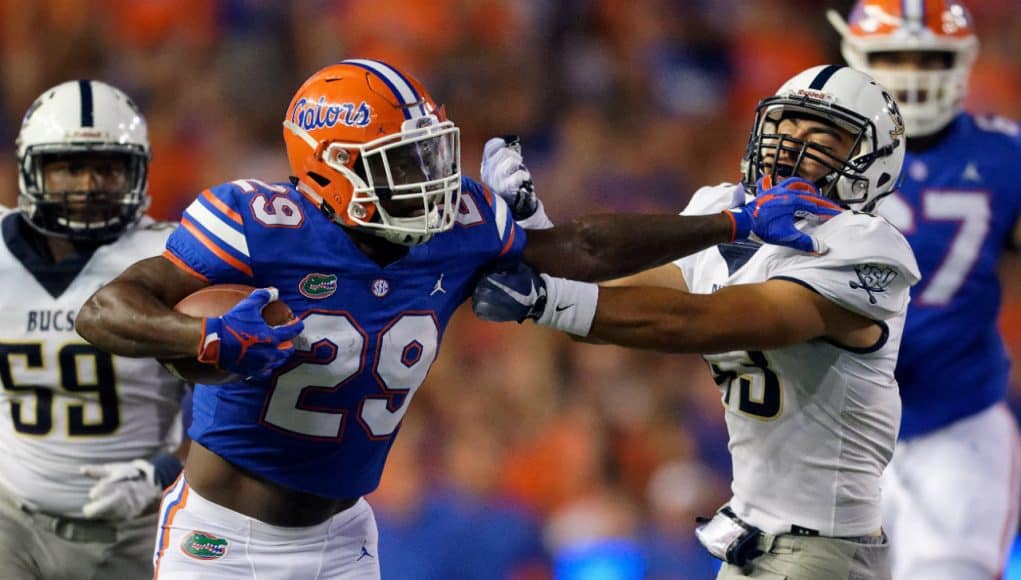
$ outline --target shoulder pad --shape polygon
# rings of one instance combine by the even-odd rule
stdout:
[[[1010,138],[1017,143],[1021,143],[1021,126],[1015,121],[999,115],[987,114],[977,114],[972,116],[976,129],[984,133],[991,134],[999,134]]]
[[[819,266],[828,267],[854,266],[867,263],[884,265],[896,269],[903,275],[910,285],[917,283],[921,277],[914,254],[905,237],[884,218],[864,212],[846,211],[819,225],[806,227],[805,231],[821,239],[830,248],[824,256],[801,255],[804,260],[819,261]]]
[[[723,183],[719,185],[700,187],[693,195],[687,206],[681,213],[685,215],[706,215],[716,213],[745,204],[746,194],[742,186],[729,183]]]

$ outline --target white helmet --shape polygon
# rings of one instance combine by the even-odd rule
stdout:
[[[755,193],[758,180],[768,173],[763,162],[768,153],[778,160],[780,149],[787,151],[796,161],[790,173],[797,175],[802,159],[811,159],[831,170],[815,182],[821,194],[853,210],[872,211],[878,200],[892,192],[899,182],[905,152],[904,123],[895,101],[882,87],[866,74],[842,65],[822,65],[803,71],[784,83],[775,96],[762,100],[756,110],[756,117],[742,163],[743,183],[748,192]],[[775,132],[779,122],[786,116],[810,117],[847,131],[854,140],[847,158],[837,157],[816,144]],[[779,164],[773,163],[769,173],[773,178],[789,176],[777,174]]]
[[[978,40],[968,11],[957,0],[858,0],[847,23],[833,10],[828,11],[828,19],[842,36],[842,53],[848,64],[870,74],[895,96],[901,108],[909,137],[919,137],[934,134],[947,125],[961,109],[967,92],[967,81],[978,51]],[[891,52],[931,52],[948,54],[950,67],[940,70],[890,70],[872,66],[871,57],[876,54]]]
[[[26,111],[16,143],[19,172],[19,207],[27,221],[36,229],[46,234],[77,240],[105,241],[115,238],[142,216],[148,206],[147,175],[150,153],[146,122],[135,104],[121,91],[107,84],[92,79],[64,82],[42,93]],[[58,157],[81,154],[123,156],[128,170],[127,191],[56,192],[46,191],[42,172],[45,161]],[[84,203],[70,201],[84,195]]]

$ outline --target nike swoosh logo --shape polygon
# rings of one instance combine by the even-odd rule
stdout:
[[[491,278],[490,277],[489,282],[504,292],[520,304],[524,306],[530,306],[534,305],[538,297],[534,284],[531,285],[529,294],[525,295]]]
[[[570,305],[560,306],[556,306],[555,311],[557,312],[561,312],[574,306],[574,304],[568,304]]]

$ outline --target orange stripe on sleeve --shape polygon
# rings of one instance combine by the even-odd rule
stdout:
[[[204,198],[221,212],[237,224],[242,225],[243,221],[241,216],[222,201],[213,195],[209,189],[203,191],[202,196]]]
[[[482,189],[484,197],[488,205],[492,207],[493,205],[493,200],[492,195],[488,187],[483,184]]]
[[[208,278],[192,268],[177,256],[172,253],[168,250],[164,250],[163,257],[188,274],[204,282],[209,283]]]
[[[197,240],[218,257],[231,266],[245,274],[249,277],[253,277],[253,273],[250,267],[227,253],[205,235],[188,219],[184,218],[181,222],[181,226],[191,233]]]
[[[504,246],[498,255],[502,256],[508,252],[512,245],[515,238],[516,227],[512,223],[510,234]]]

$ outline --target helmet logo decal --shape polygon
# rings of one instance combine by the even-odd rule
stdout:
[[[882,94],[887,104],[887,111],[894,125],[894,129],[890,133],[891,138],[895,139],[905,133],[905,125],[903,117],[895,100],[888,92],[882,90]]]
[[[878,30],[883,26],[898,26],[901,22],[901,18],[897,15],[891,14],[886,11],[883,6],[867,4],[851,15],[851,21],[859,26],[866,32],[874,32]]]
[[[826,101],[832,101],[833,99],[832,95],[828,93],[822,91],[810,89],[799,88],[796,92],[797,95],[809,98]]]
[[[339,124],[351,127],[364,127],[369,124],[372,112],[370,108],[364,100],[358,106],[351,102],[339,103],[327,103],[325,97],[320,97],[316,102],[303,98],[296,102],[290,121],[307,131],[324,128],[333,127]]]

